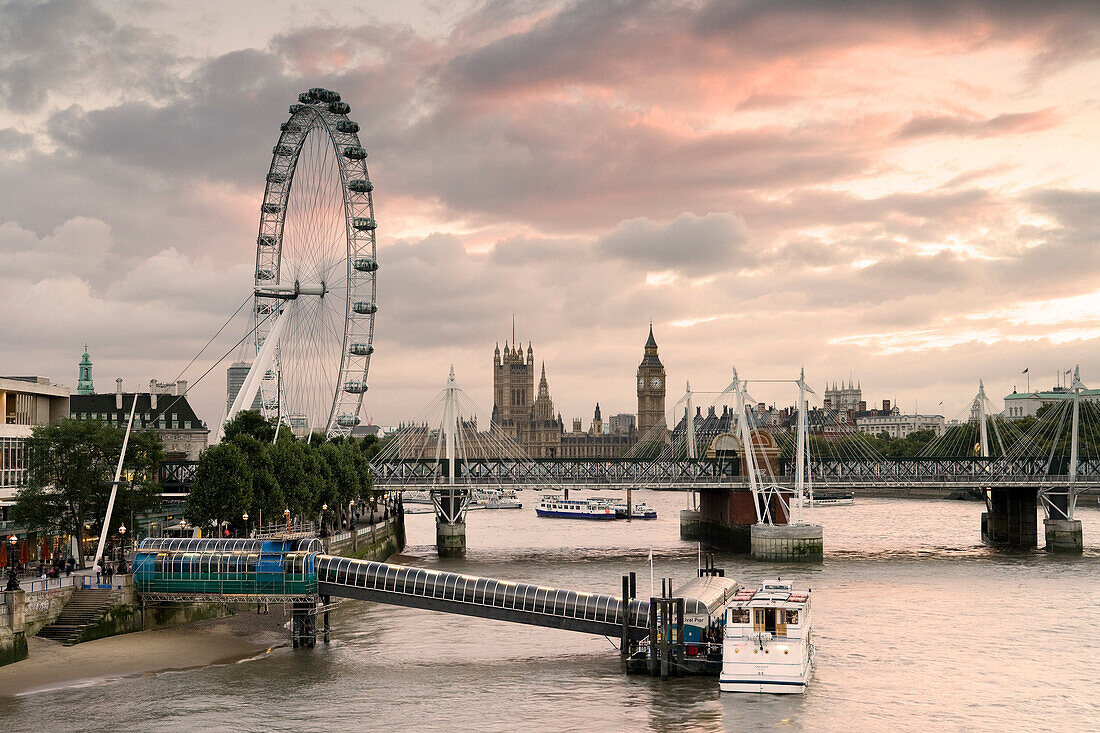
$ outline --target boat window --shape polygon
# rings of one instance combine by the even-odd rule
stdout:
[[[749,624],[749,609],[745,608],[736,608],[731,610],[730,622],[734,624]]]
[[[785,610],[785,624],[796,625],[799,623],[798,616],[799,615],[797,610]]]

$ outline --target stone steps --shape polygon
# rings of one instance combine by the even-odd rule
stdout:
[[[39,630],[37,636],[62,642],[66,645],[73,645],[84,630],[98,623],[109,609],[119,602],[120,595],[116,590],[100,589],[77,589],[73,594],[55,621]]]

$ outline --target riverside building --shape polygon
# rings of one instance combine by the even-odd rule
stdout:
[[[68,416],[70,396],[69,388],[53,384],[48,378],[39,376],[0,376],[0,519],[6,519],[6,510],[24,479],[26,471],[24,443],[30,436],[34,427],[56,422]]]

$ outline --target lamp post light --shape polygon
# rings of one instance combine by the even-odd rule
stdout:
[[[327,503],[323,503],[320,521],[320,537],[327,537],[326,516],[328,509]]]
[[[123,523],[119,528],[120,539],[119,558],[120,561],[124,561],[125,557],[125,536],[127,529]]]
[[[244,523],[244,536],[248,536],[248,524],[249,516],[247,512],[242,514],[242,519]]]
[[[8,582],[5,591],[11,592],[20,590],[20,587],[17,572],[17,563],[15,555],[15,549],[18,541],[15,535],[11,535],[8,539],[9,547],[7,573]]]
[[[291,514],[288,508],[284,510],[284,516],[286,523],[286,530],[289,534],[290,530],[290,518]]]
[[[354,508],[356,503],[354,499],[349,501],[348,524],[348,529],[354,531],[355,526],[354,519]]]

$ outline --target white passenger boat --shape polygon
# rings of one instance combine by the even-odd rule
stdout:
[[[759,589],[741,589],[732,599],[726,612],[722,670],[719,680],[721,692],[803,693],[812,671],[813,653],[811,626],[810,592],[796,592],[789,581],[765,581]]]
[[[616,510],[607,501],[593,498],[577,500],[569,500],[559,496],[542,496],[536,510],[536,514],[541,517],[605,520],[616,520]]]
[[[813,506],[844,505],[849,505],[854,504],[854,492],[846,491],[815,491],[809,503]]]
[[[630,518],[635,519],[657,519],[657,514],[656,510],[650,507],[644,502],[633,502],[630,508]],[[616,513],[616,518],[627,518],[628,515],[626,501],[613,503],[612,506]]]
[[[508,491],[490,488],[481,488],[472,491],[467,507],[467,511],[486,509],[520,509],[522,505],[514,491]],[[426,513],[434,510],[433,502],[429,491],[409,491],[404,493],[403,500],[408,513]]]
[[[473,492],[468,508],[469,510],[478,509],[521,509],[522,505],[514,491],[506,491],[499,489],[478,489]]]

